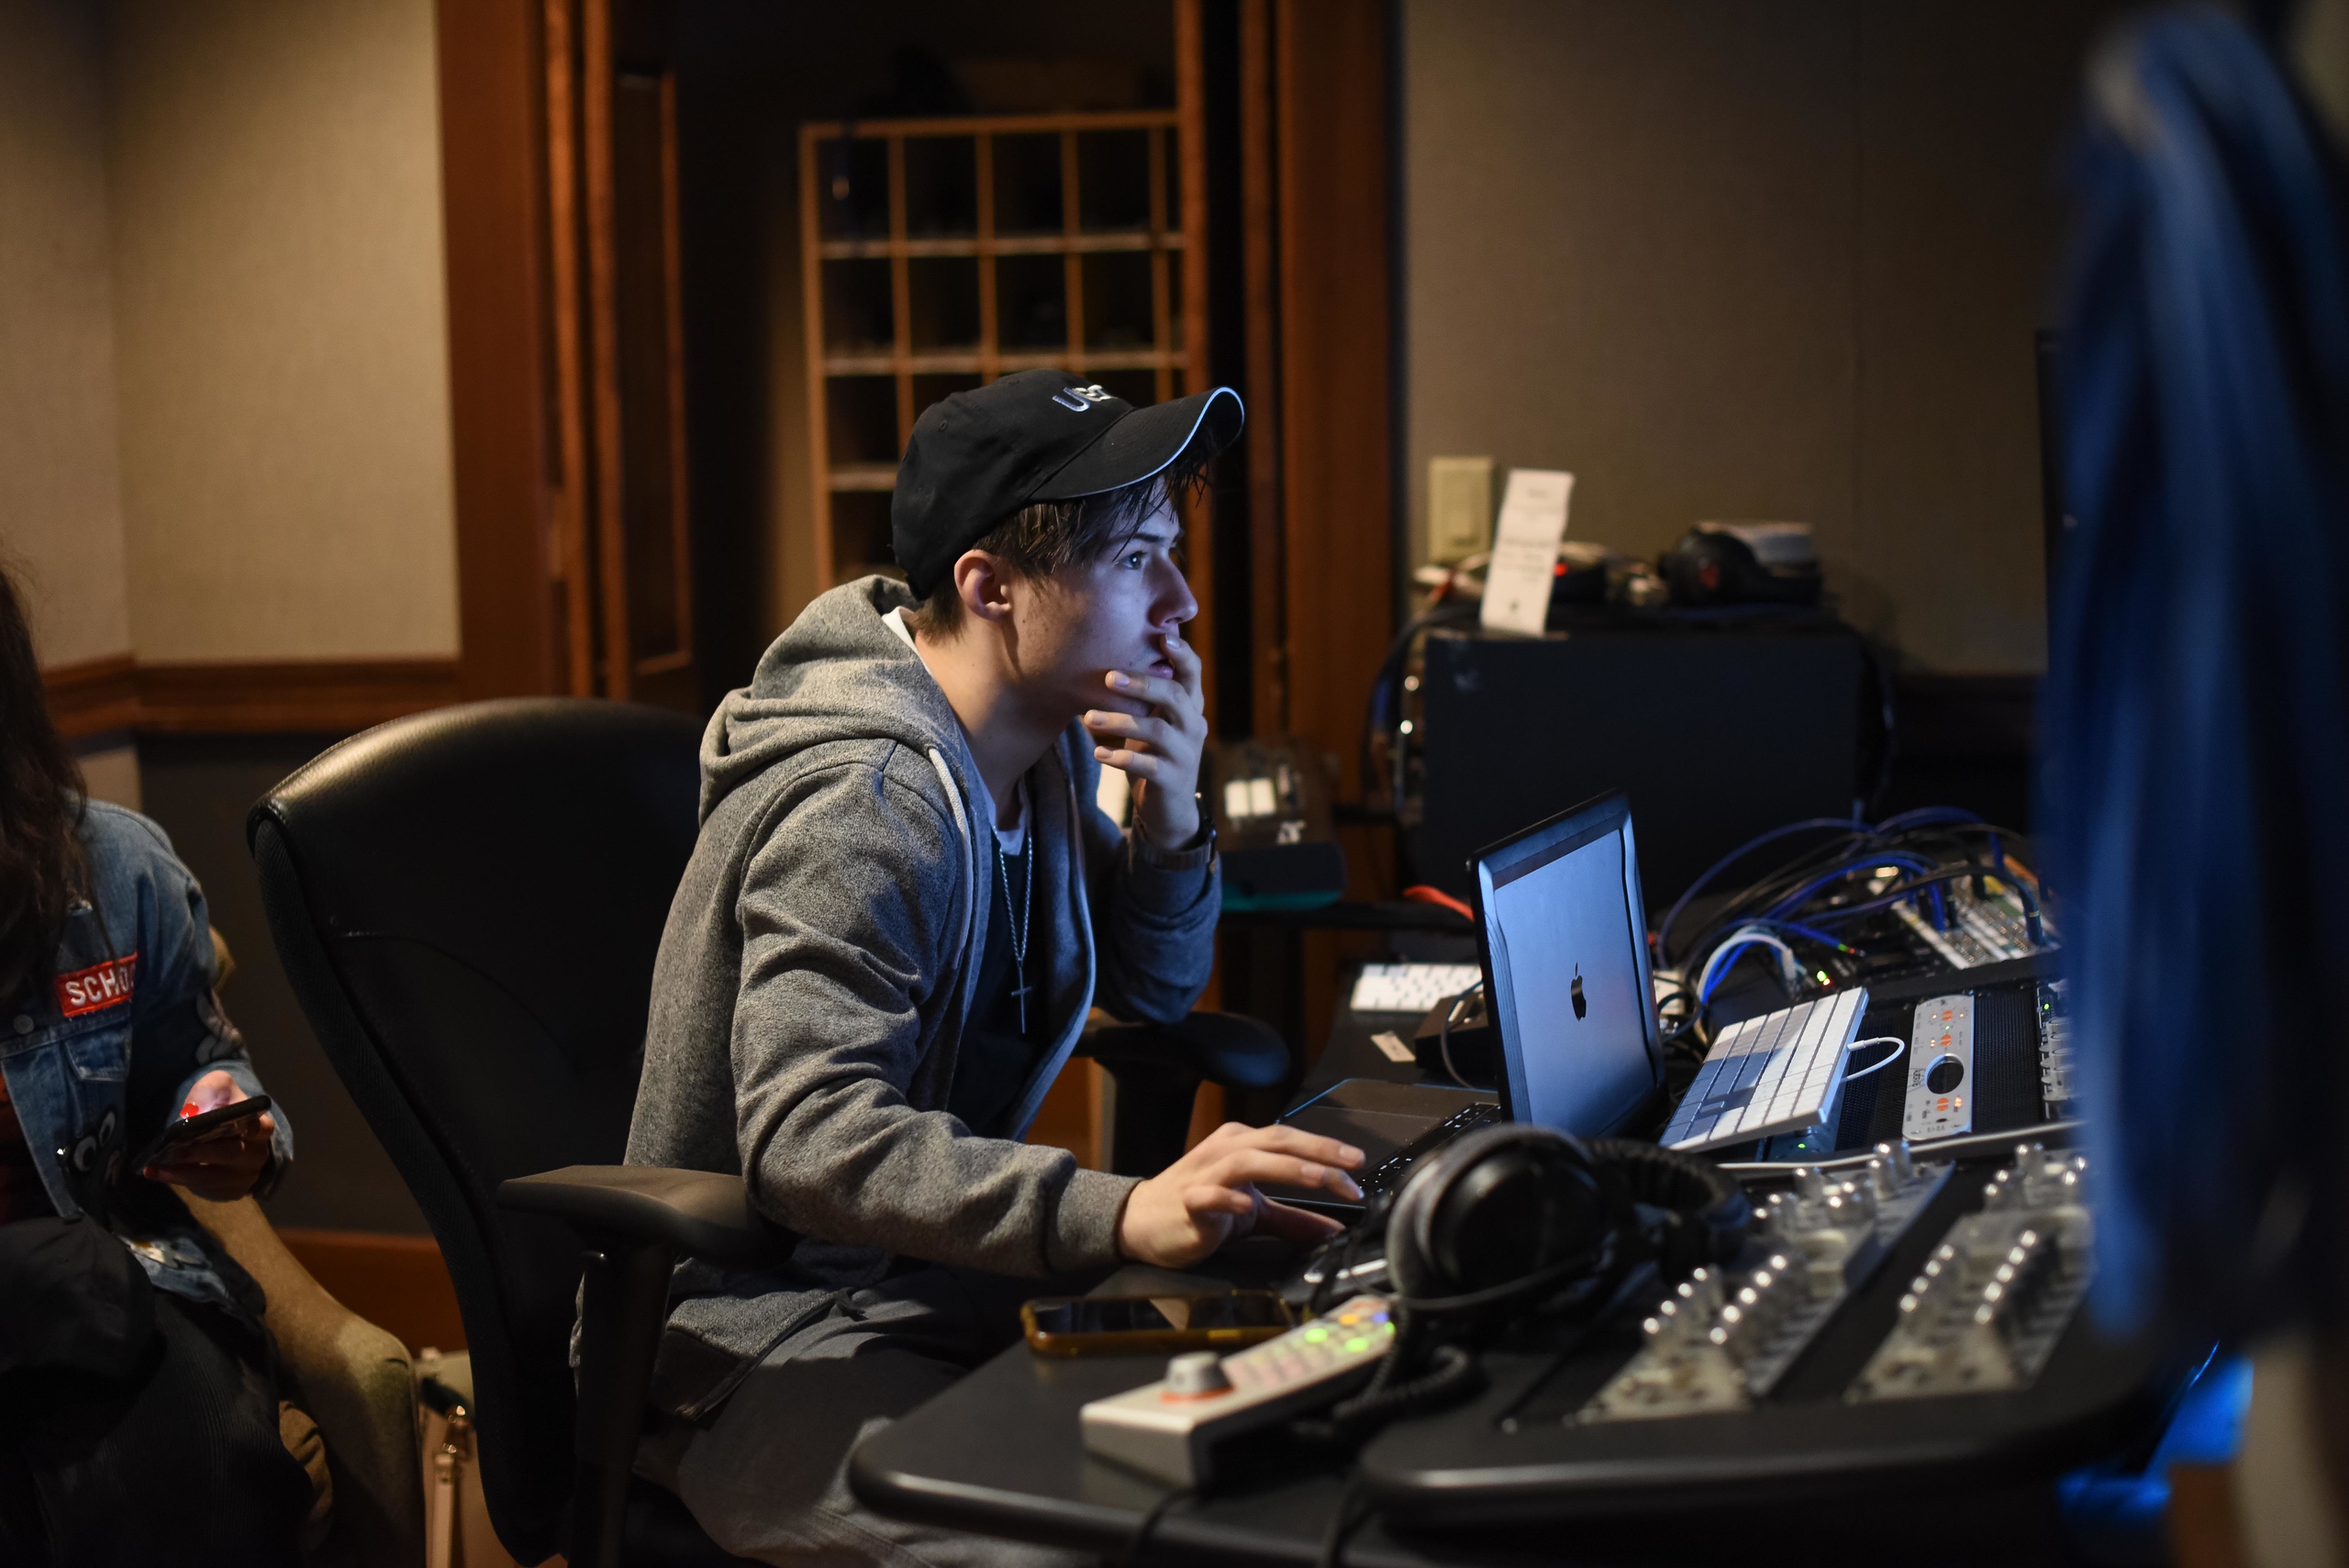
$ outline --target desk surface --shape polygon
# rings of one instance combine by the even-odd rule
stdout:
[[[2108,1418],[2092,1451],[2078,1430],[1986,1463],[1965,1456],[1974,1426],[1998,1417],[1993,1396],[1976,1411],[1921,1412],[1943,1440],[1933,1462],[1934,1433],[1907,1433],[1908,1468],[1831,1482],[1835,1492],[1745,1485],[1704,1501],[1682,1486],[1639,1512],[1593,1512],[1564,1521],[1494,1527],[1481,1507],[1414,1524],[1367,1517],[1347,1465],[1269,1430],[1226,1448],[1215,1489],[1188,1496],[1084,1451],[1077,1417],[1082,1405],[1157,1378],[1162,1357],[1036,1358],[1023,1345],[1011,1348],[928,1404],[860,1444],[852,1460],[851,1481],[860,1498],[884,1512],[960,1529],[1101,1552],[1130,1562],[1152,1554],[1292,1567],[1319,1562],[1331,1529],[1343,1518],[1343,1562],[1393,1568],[1444,1563],[1508,1568],[1530,1562],[1748,1568],[1774,1544],[1800,1551],[1805,1563],[1879,1563],[1895,1553],[1907,1567],[1996,1562],[2005,1568],[2079,1561],[2056,1506],[2055,1478],[2088,1452],[2110,1450],[2118,1422]],[[1397,1423],[1375,1441],[1371,1457],[1386,1469],[1425,1462],[1509,1463],[1494,1439],[1494,1417],[1550,1364],[1548,1356],[1492,1354],[1490,1390],[1464,1408]],[[1117,1291],[1209,1287],[1277,1273],[1275,1243],[1249,1243],[1255,1254],[1213,1261],[1219,1277],[1126,1273],[1103,1288]],[[2044,1390],[2076,1417],[2077,1404],[2061,1385],[2104,1379],[2115,1370],[2102,1355],[2068,1373],[2061,1351]],[[1626,1446],[1650,1449],[1668,1424],[1644,1423]],[[1538,1444],[1517,1459],[1532,1465],[1558,1458]],[[2127,1423],[2154,1430],[2150,1409]],[[2115,1389],[2087,1403],[2109,1407]]]
[[[1996,1561],[2004,1568],[2076,1562],[2054,1504],[2054,1473],[2010,1483],[1947,1487],[1922,1500],[1914,1489],[1863,1495],[1828,1504],[1761,1502],[1643,1518],[1597,1518],[1537,1529],[1464,1534],[1454,1527],[1409,1534],[1358,1514],[1342,1471],[1316,1456],[1261,1441],[1246,1454],[1245,1479],[1208,1496],[1173,1497],[1168,1487],[1084,1452],[1077,1430],[1080,1406],[1158,1376],[1159,1357],[1045,1360],[1016,1346],[925,1406],[860,1444],[852,1462],[852,1485],[872,1507],[953,1528],[1102,1552],[1130,1562],[1186,1556],[1236,1564],[1313,1564],[1341,1507],[1348,1509],[1342,1561],[1378,1568],[1425,1568],[1437,1562],[1511,1568],[1527,1562],[1745,1567],[1798,1551],[1806,1563],[1880,1563],[1895,1554],[1908,1568]],[[1146,1520],[1152,1523],[1145,1551],[1131,1550]]]
[[[1231,1563],[1313,1564],[1344,1509],[1344,1562],[1385,1568],[1416,1568],[1439,1562],[1513,1567],[1518,1563],[1711,1564],[1746,1568],[1774,1543],[1798,1550],[1809,1562],[1882,1562],[1891,1548],[1906,1564],[1998,1562],[2005,1568],[2078,1561],[2054,1507],[2054,1462],[2018,1478],[1942,1488],[1921,1504],[1915,1483],[1869,1483],[1831,1504],[1763,1499],[1696,1510],[1676,1499],[1668,1516],[1626,1517],[1466,1535],[1454,1526],[1410,1529],[1362,1515],[1344,1467],[1272,1435],[1251,1439],[1231,1470],[1243,1478],[1207,1496],[1170,1497],[1170,1488],[1084,1451],[1077,1419],[1082,1405],[1157,1378],[1164,1362],[1157,1356],[1046,1360],[1018,1345],[857,1449],[851,1469],[858,1496],[883,1511],[962,1529],[1130,1557],[1137,1532],[1149,1523],[1148,1554],[1203,1556]],[[1415,1064],[1388,1062],[1368,1041],[1375,1029],[1397,1026],[1398,1016],[1341,1011],[1323,1056],[1297,1095],[1302,1099],[1348,1075],[1417,1080]],[[1261,1281],[1283,1272],[1271,1243],[1252,1243],[1254,1254],[1218,1259],[1191,1288]],[[1390,1429],[1382,1450],[1437,1427],[1440,1415]],[[1494,1396],[1529,1373],[1496,1358]]]

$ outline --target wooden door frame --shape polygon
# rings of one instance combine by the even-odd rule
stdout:
[[[674,81],[656,63],[662,7],[614,0],[436,0],[462,691],[466,698],[561,693],[674,701],[694,680],[692,573],[685,465]],[[665,400],[667,488],[678,647],[640,656],[629,629],[638,609],[629,575],[615,129],[619,74],[659,72],[662,321],[670,363],[656,395]],[[618,35],[622,14],[638,22],[634,56]]]
[[[436,22],[460,629],[459,687],[465,699],[568,691],[571,656],[557,585],[566,573],[556,512],[561,479],[547,414],[555,389],[540,327],[547,314],[550,262],[542,20],[536,0],[436,0]]]
[[[1239,297],[1219,303],[1242,317],[1238,351],[1213,366],[1218,374],[1238,380],[1249,409],[1244,484],[1235,499],[1247,514],[1244,536],[1224,533],[1227,546],[1244,540],[1250,584],[1247,672],[1224,670],[1223,678],[1251,683],[1252,733],[1300,735],[1344,759],[1353,757],[1368,686],[1391,638],[1395,607],[1390,190],[1390,6],[1378,0],[1222,0],[1237,30],[1237,164],[1216,172],[1239,184]],[[1341,769],[1343,794],[1353,795],[1351,769]]]
[[[1282,640],[1287,728],[1341,758],[1341,795],[1354,795],[1353,757],[1368,688],[1391,637],[1394,599],[1391,448],[1386,6],[1374,0],[1276,0],[1273,12],[1277,153]]]

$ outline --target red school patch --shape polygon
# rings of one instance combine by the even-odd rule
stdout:
[[[68,1018],[129,1002],[133,992],[134,970],[139,955],[135,952],[124,958],[108,961],[83,970],[54,977],[60,1014]]]

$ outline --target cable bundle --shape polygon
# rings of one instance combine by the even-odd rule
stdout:
[[[2121,35],[2090,67],[2090,118],[2076,172],[2083,209],[2064,335],[2064,468],[2074,528],[2060,565],[2043,708],[2046,865],[2064,899],[2073,1027],[2102,1183],[2098,1300],[2123,1322],[2165,1307],[2221,1331],[2307,1314],[2338,1322],[2344,1297],[2339,1115],[2344,1026],[2325,994],[2349,969],[2342,891],[2349,853],[2349,649],[2341,611],[2349,579],[2341,437],[2349,419],[2349,284],[2335,207],[2338,173],[2274,59],[2243,23],[2212,7],[2160,15]]]
[[[1948,929],[1950,917],[1943,890],[1954,882],[1974,881],[1981,892],[1995,884],[2016,893],[2032,941],[2043,941],[2035,876],[2009,852],[2021,837],[1955,807],[1926,807],[1897,815],[1875,825],[1839,818],[1808,818],[1766,832],[1723,857],[1693,882],[1664,915],[1655,936],[1655,966],[1686,974],[1675,1040],[1697,1033],[1703,1008],[1742,953],[1757,947],[1772,952],[1790,996],[1802,987],[1805,965],[1794,944],[1805,940],[1850,955],[1861,951],[1845,940],[1851,922],[1912,902],[1936,929]],[[1675,943],[1675,932],[1692,900],[1732,869],[1772,844],[1793,840],[1805,845],[1723,902],[1705,924]]]

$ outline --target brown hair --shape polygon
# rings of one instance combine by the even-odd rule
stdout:
[[[1208,459],[1186,454],[1172,467],[1141,483],[1073,501],[1033,504],[1021,509],[968,547],[997,556],[1010,571],[1031,580],[1046,578],[1071,565],[1088,565],[1108,557],[1130,540],[1159,506],[1204,484]],[[950,636],[961,627],[964,609],[952,572],[907,617],[916,633],[931,639]]]
[[[70,906],[86,892],[87,874],[79,832],[85,808],[84,784],[78,766],[53,727],[20,590],[11,573],[0,564],[0,1002],[48,975]]]

